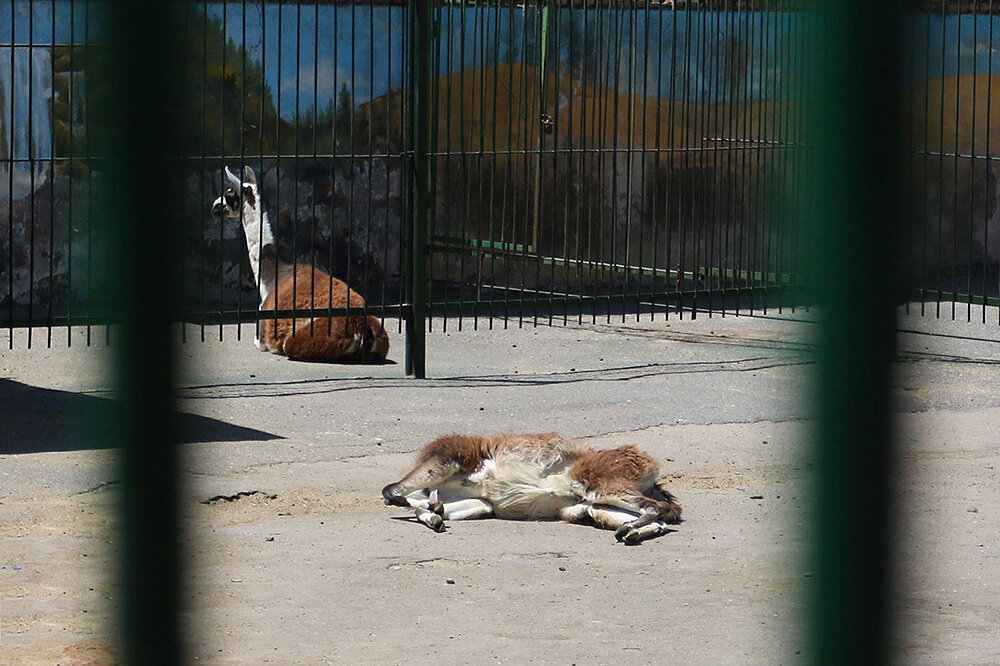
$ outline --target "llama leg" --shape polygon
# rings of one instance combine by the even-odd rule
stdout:
[[[665,534],[669,532],[670,528],[666,522],[655,520],[653,522],[639,527],[627,526],[627,530],[619,540],[628,545],[634,545],[644,540]]]
[[[440,505],[441,515],[446,520],[467,520],[485,518],[489,517],[493,515],[493,506],[484,500],[473,498],[441,503]]]
[[[389,338],[383,324],[376,317],[368,316],[365,323],[363,346],[362,361],[370,363],[380,363],[384,361],[387,356],[389,348]]]
[[[561,509],[559,517],[562,521],[570,523],[582,523],[586,522],[590,519],[588,510],[590,506],[586,503],[581,502]]]
[[[400,502],[399,498],[395,498],[392,502],[385,500],[386,505],[408,506],[415,509],[431,509],[432,504],[437,503],[432,500],[430,492],[426,489],[421,489],[402,497]]]
[[[416,508],[415,513],[417,520],[437,532],[443,532],[445,528],[444,520],[441,515],[429,509],[423,508]]]
[[[602,504],[588,506],[587,513],[597,526],[603,529],[615,530],[617,536],[618,530],[631,525],[639,517],[638,513],[634,513],[623,509]],[[626,541],[630,544],[635,543],[635,541]]]
[[[595,506],[582,503],[568,507],[561,512],[560,518],[567,522],[581,523],[590,518],[599,528],[615,530],[617,539],[631,545],[664,533],[670,530],[665,523],[657,519],[659,512],[654,508],[644,509],[638,516],[630,510],[606,505]]]
[[[616,529],[615,536],[618,541],[623,541],[628,544],[636,543],[641,540],[642,529],[658,522],[659,512],[656,507],[645,507],[639,517],[629,522],[625,523]]]
[[[482,500],[474,498],[469,498],[447,502],[430,502],[426,506],[415,506],[415,513],[417,520],[438,532],[445,531],[445,520],[467,520],[485,518],[493,516],[493,508],[491,504]]]
[[[262,318],[256,325],[254,341],[255,346],[261,351],[268,352],[269,348],[266,341],[264,331],[265,322]]]
[[[386,504],[412,507],[418,521],[439,532],[444,531],[443,512],[443,505],[439,502],[432,500],[431,493],[425,488],[413,492],[403,496],[395,495],[388,491],[392,484],[382,491]]]
[[[616,530],[622,526],[633,521],[637,518],[637,514],[606,505],[592,505],[587,508],[587,513],[597,526],[603,529]]]

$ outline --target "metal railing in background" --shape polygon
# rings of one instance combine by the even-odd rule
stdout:
[[[176,221],[162,236],[177,244],[184,275],[180,314],[185,340],[224,335],[223,323],[257,319],[257,296],[238,221],[210,218],[207,207],[219,192],[222,166],[255,168],[278,241],[291,261],[313,264],[344,280],[366,298],[368,312],[407,320],[407,338],[419,351],[423,313],[539,321],[630,311],[743,310],[790,302],[796,241],[782,229],[780,190],[798,126],[793,105],[776,101],[795,97],[793,56],[804,44],[797,16],[725,3],[690,10],[648,3],[500,2],[427,3],[427,29],[413,31],[418,16],[410,3],[183,2],[180,112],[185,128],[177,147],[183,159],[167,174],[150,164],[150,184],[171,176],[184,184],[169,205]],[[93,215],[92,190],[101,183],[101,161],[91,148],[105,130],[92,118],[107,93],[102,71],[100,2],[13,0],[9,40],[0,39],[10,55],[9,90],[22,90],[21,82],[46,81],[7,105],[6,265],[0,267],[0,313],[8,327],[87,325],[107,323],[98,267],[107,260],[107,232]],[[409,166],[423,149],[430,156],[424,209]]]
[[[909,279],[916,285],[921,314],[972,319],[975,305],[1000,305],[1000,202],[998,198],[998,134],[992,125],[1000,116],[994,109],[994,77],[1000,73],[996,60],[1000,3],[986,2],[923,2],[919,12],[908,13],[903,21],[904,53],[902,102],[904,113],[904,147],[907,152],[907,194],[910,202],[905,220],[910,242],[904,246]],[[985,323],[988,309],[982,307],[977,314]]]
[[[167,175],[160,164],[147,166],[150,185],[170,176],[185,183],[169,206],[175,221],[161,236],[177,245],[184,276],[180,314],[185,340],[225,336],[223,323],[256,320],[258,299],[238,220],[214,220],[207,207],[219,192],[223,165],[255,169],[283,257],[341,278],[366,298],[366,312],[408,321],[407,338],[420,350],[417,319],[447,327],[451,315],[475,316],[475,324],[578,321],[626,313],[749,312],[802,304],[802,236],[784,223],[801,175],[803,65],[814,50],[811,19],[793,3],[725,1],[678,3],[556,0],[427,2],[427,29],[414,31],[417,15],[411,2],[243,2],[183,2],[180,111],[185,129],[178,146],[183,158]],[[109,259],[107,230],[94,215],[92,196],[102,177],[102,158],[93,151],[106,129],[94,120],[109,93],[101,74],[109,64],[102,53],[104,4],[93,0],[6,0],[0,11],[0,125],[0,320],[7,328],[43,326],[50,346],[53,327],[84,325],[89,344],[93,325],[108,323],[98,268]],[[1000,304],[1000,210],[993,85],[997,17],[992,2],[923,2],[904,18],[903,104],[910,242],[901,249],[922,313],[972,318],[974,304]],[[418,149],[427,151],[426,209],[418,206],[411,165]]]
[[[403,247],[409,134],[403,106],[407,89],[407,9],[404,2],[242,2],[221,1],[179,2],[181,50],[176,64],[182,81],[176,98],[162,101],[176,107],[184,125],[176,147],[181,159],[171,165],[145,164],[148,188],[168,180],[178,180],[177,197],[159,202],[171,213],[171,222],[160,231],[160,241],[174,244],[181,262],[182,287],[179,314],[185,341],[226,336],[222,324],[257,320],[259,299],[239,219],[218,220],[208,213],[212,202],[222,192],[223,166],[253,168],[277,241],[279,257],[295,265],[309,264],[344,281],[365,298],[364,314],[407,317],[409,267],[401,260],[409,251]],[[105,170],[104,158],[94,151],[109,129],[99,119],[111,93],[105,73],[113,64],[101,46],[107,42],[107,3],[91,0],[6,0],[0,7],[7,20],[0,21],[0,248],[0,322],[7,327],[44,326],[49,330],[65,326],[71,344],[78,341],[70,326],[85,326],[87,344],[95,333],[108,340],[109,304],[102,301],[101,266],[108,261],[109,231],[93,210],[93,197]],[[342,314],[341,308],[316,296],[312,308],[295,316]],[[295,285],[296,293],[311,293],[311,285]]]

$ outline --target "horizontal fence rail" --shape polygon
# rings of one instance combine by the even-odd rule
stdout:
[[[359,315],[396,319],[394,335],[450,325],[534,324],[617,316],[781,311],[807,303],[800,288],[811,280],[800,259],[811,241],[792,224],[803,187],[803,109],[813,93],[803,67],[814,47],[815,19],[804,2],[463,1],[431,2],[183,2],[181,8],[183,90],[175,103],[185,128],[170,164],[147,164],[149,186],[176,180],[181,197],[164,202],[176,223],[160,237],[175,246],[182,263],[181,321],[185,340],[227,336],[223,324],[289,318],[329,329],[333,319]],[[110,324],[101,267],[109,261],[108,226],[94,214],[93,193],[107,177],[100,110],[108,103],[106,6],[88,0],[6,0],[0,6],[0,187],[0,323],[9,329],[41,326],[48,345],[55,327],[86,327],[82,342],[110,339],[92,328]],[[905,257],[920,312],[939,317],[988,317],[984,305],[1000,304],[1000,206],[994,104],[996,25],[992,2],[923,2],[903,17],[903,146],[907,200]],[[260,311],[262,274],[249,259],[246,219],[213,217],[209,209],[224,190],[226,166],[235,173],[251,168],[281,262],[316,270],[292,281],[293,303]],[[332,277],[349,285],[362,301],[335,302]]]

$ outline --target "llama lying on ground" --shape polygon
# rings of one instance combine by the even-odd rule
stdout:
[[[436,531],[444,531],[445,521],[491,517],[520,520],[561,520],[573,523],[586,523],[613,530],[617,539],[631,545],[669,531],[668,525],[680,522],[681,508],[660,477],[658,465],[650,456],[631,445],[609,450],[595,450],[554,433],[531,435],[444,436],[432,442],[419,453],[415,466],[399,481],[385,487],[382,492],[386,504],[414,508],[418,520]]]
[[[255,281],[259,286],[262,312],[279,310],[337,308],[364,308],[365,300],[340,280],[310,265],[290,265],[280,261],[267,214],[263,209],[254,173],[249,167],[244,167],[241,179],[224,167],[224,193],[212,203],[211,213],[216,216],[240,218],[244,228],[249,258]],[[389,338],[381,322],[373,316],[280,318],[261,316],[255,341],[259,349],[285,355],[292,360],[376,363],[384,361],[389,350]]]

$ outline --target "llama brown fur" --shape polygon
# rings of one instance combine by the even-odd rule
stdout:
[[[590,451],[573,465],[570,475],[587,487],[597,491],[602,491],[616,487],[622,483],[633,483],[645,478],[654,479],[659,471],[659,466],[652,457],[633,446],[630,445],[610,450]]]
[[[261,305],[263,338],[271,352],[286,355],[289,359],[307,361],[380,362],[385,359],[389,348],[389,338],[381,322],[373,316],[344,316],[289,319],[285,318],[268,318],[266,312],[278,310],[365,307],[364,299],[340,280],[323,271],[308,265],[292,266],[279,264],[275,291]]]
[[[456,462],[459,471],[467,473],[473,472],[481,466],[484,459],[493,459],[505,452],[520,448],[537,448],[558,446],[571,443],[567,440],[563,440],[557,433],[542,434],[513,436],[504,434],[498,434],[482,436],[473,436],[453,434],[441,437],[427,445],[418,455],[418,465],[433,460],[446,460]],[[575,456],[579,447],[574,445],[560,447]]]

